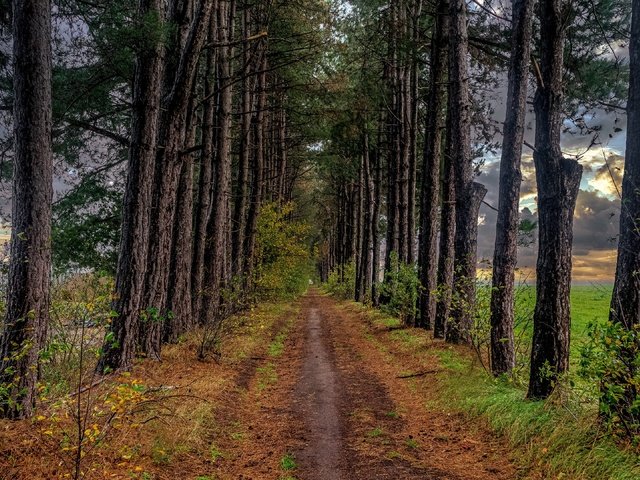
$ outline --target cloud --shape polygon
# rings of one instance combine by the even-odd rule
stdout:
[[[578,196],[574,220],[574,236],[573,247],[575,255],[586,255],[595,250],[609,250],[616,247],[619,228],[620,201],[616,197],[612,198],[604,196],[598,192],[581,190]]]
[[[574,254],[573,258],[572,279],[573,282],[584,283],[592,282],[597,283],[609,283],[614,278],[617,252],[616,248],[606,250],[591,250],[582,255]]]
[[[594,177],[587,182],[593,189],[607,195],[618,196],[621,189],[624,166],[624,157],[616,154],[612,154],[607,157],[606,161],[601,157],[598,165],[595,169],[591,168]]]
[[[605,184],[605,180],[612,181],[607,169],[601,159],[599,165],[595,158],[587,164],[590,173],[588,181],[584,188],[579,191],[574,218],[573,243],[574,269],[574,280],[580,282],[590,281],[609,282],[613,279],[615,267],[615,251],[619,226],[620,199],[612,194],[614,190],[613,183]],[[535,186],[535,172],[531,157],[523,157],[523,182],[521,190],[521,219],[526,219],[537,223],[537,206],[534,200],[537,194]],[[497,214],[495,210],[483,204],[480,211],[482,222],[479,223],[478,252],[479,259],[489,261],[493,259]],[[488,164],[478,180],[486,186],[488,191],[485,201],[495,208],[498,204],[499,163]],[[518,266],[526,272],[534,272],[537,259],[537,231],[532,245],[518,248]],[[621,169],[624,159],[618,155],[609,155],[609,164],[616,182],[621,180]]]

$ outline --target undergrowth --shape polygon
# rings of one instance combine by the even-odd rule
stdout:
[[[283,353],[288,331],[297,317],[300,307],[298,303],[263,303],[244,313],[230,317],[223,327],[222,362],[196,362],[193,355],[199,341],[199,332],[186,333],[179,342],[163,348],[163,363],[140,361],[129,375],[98,377],[94,375],[94,367],[103,336],[103,325],[109,318],[112,287],[108,278],[77,278],[56,290],[54,298],[55,315],[48,349],[43,354],[43,376],[35,419],[16,422],[0,420],[0,478],[127,478],[143,480],[165,477],[167,472],[182,472],[186,464],[193,475],[184,477],[179,474],[174,478],[218,478],[206,475],[214,464],[219,465],[228,457],[225,445],[216,443],[231,435],[240,442],[243,432],[219,425],[217,418],[233,382],[239,362],[264,353],[274,360]],[[275,370],[271,369],[264,377],[265,385],[274,381]]]

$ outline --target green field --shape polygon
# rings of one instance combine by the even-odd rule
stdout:
[[[571,292],[571,303],[572,321],[571,338],[572,364],[578,359],[580,347],[586,339],[589,325],[594,323],[605,322],[608,318],[613,285],[608,285],[583,285],[573,286]],[[526,356],[531,342],[533,313],[535,302],[535,286],[518,286],[516,290],[516,341],[518,350]],[[478,302],[483,311],[482,315],[488,323],[489,313],[489,300],[490,292],[489,287],[480,287],[478,291]]]
[[[609,315],[611,298],[613,287],[612,285],[605,285],[601,286],[576,286],[572,287],[571,298],[572,320],[572,335],[573,345],[577,344],[586,337],[586,331],[590,323],[607,321]]]

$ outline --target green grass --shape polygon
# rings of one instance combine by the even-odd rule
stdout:
[[[583,405],[576,401],[569,401],[555,406],[553,400],[546,402],[524,400],[524,390],[510,384],[504,380],[495,380],[479,369],[472,367],[471,361],[460,357],[445,351],[442,355],[447,371],[439,377],[446,386],[445,406],[451,406],[472,416],[486,419],[493,430],[507,438],[518,454],[520,462],[525,466],[544,465],[545,472],[553,478],[627,480],[640,478],[640,468],[638,456],[630,452],[622,450],[604,435],[597,423],[595,405]]]
[[[438,353],[441,362],[448,372],[440,376],[447,389],[447,403],[451,401],[456,408],[487,420],[493,429],[507,438],[518,453],[520,460],[525,466],[544,465],[545,473],[553,478],[627,480],[640,478],[640,461],[637,455],[616,446],[597,421],[597,405],[580,391],[570,391],[567,398],[561,402],[553,398],[545,402],[526,401],[524,387],[514,385],[505,379],[495,380],[480,369],[471,365],[471,361],[452,350],[445,350]],[[580,350],[587,338],[589,324],[604,323],[608,320],[612,285],[595,286],[573,286],[571,292],[571,358],[572,368],[571,377],[583,390],[585,386],[575,374],[575,367],[580,357]],[[535,291],[535,287],[520,287],[517,294],[516,316],[519,322],[516,331],[524,348],[530,348]]]
[[[399,341],[407,344],[410,346],[415,346],[422,341],[421,338],[413,334],[406,330],[393,330],[391,333],[391,337]]]
[[[411,438],[407,438],[405,442],[407,446],[408,447],[412,449],[417,449],[419,448],[419,444],[418,443],[415,439]]]
[[[601,323],[606,321],[609,316],[611,296],[613,288],[611,284],[604,286],[573,286],[571,293],[572,323],[572,332],[573,338],[579,341],[585,339],[588,326],[591,323]]]
[[[281,356],[284,350],[284,342],[287,336],[287,332],[280,332],[269,346],[268,352],[269,356],[273,357],[277,357]]]
[[[481,369],[473,366],[471,360],[452,350],[440,350],[438,355],[447,372],[439,376],[446,387],[446,403],[473,416],[485,419],[494,430],[508,439],[524,466],[544,466],[544,471],[550,478],[628,480],[640,478],[640,462],[638,456],[615,445],[597,421],[597,404],[581,396],[580,392],[572,391],[562,403],[553,398],[545,402],[526,401],[524,387],[515,385],[504,379],[494,380]],[[612,286],[573,286],[571,294],[572,323],[571,328],[571,354],[572,366],[580,359],[580,348],[586,340],[589,324],[607,322]],[[519,321],[516,334],[520,336],[522,346],[528,349],[531,340],[533,307],[535,303],[535,287],[519,287],[516,314]]]
[[[214,463],[219,459],[224,458],[224,453],[214,444],[212,444],[210,448],[210,457],[212,462]]]
[[[571,293],[571,350],[572,364],[578,359],[580,350],[587,338],[589,324],[605,322],[608,318],[613,285],[596,285],[590,286],[580,285],[572,286]],[[521,350],[527,351],[530,346],[533,328],[533,314],[535,303],[535,286],[518,286],[516,290],[516,340]],[[483,287],[478,288],[478,298],[486,300],[479,302],[486,311],[483,311],[483,317],[489,318],[488,300],[490,293],[489,287]]]
[[[382,428],[378,427],[377,427],[372,430],[368,432],[367,432],[366,436],[370,438],[374,438],[379,437],[383,435],[383,431]]]
[[[256,369],[257,373],[258,385],[258,390],[261,391],[265,389],[270,385],[277,383],[278,379],[278,375],[276,371],[275,366],[272,362],[268,362],[263,366]]]
[[[294,457],[291,453],[288,453],[281,459],[280,464],[281,468],[285,471],[289,471],[293,470],[297,468],[297,464]]]

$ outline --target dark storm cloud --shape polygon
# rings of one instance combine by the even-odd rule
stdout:
[[[573,251],[576,268],[574,274],[576,281],[587,281],[589,275],[600,281],[610,281],[614,265],[606,262],[616,261],[611,252],[616,248],[620,207],[618,196],[610,195],[614,190],[609,171],[603,161],[594,161],[588,164],[591,171],[587,183],[591,189],[597,186],[598,190],[580,190],[577,201],[574,222],[574,242]],[[492,259],[494,246],[497,214],[493,208],[483,204],[480,210],[478,245],[478,256],[481,261]],[[521,191],[521,199],[523,203],[533,205],[530,207],[521,205],[521,219],[525,219],[538,223],[537,214],[535,210],[535,173],[532,159],[526,156],[523,160],[523,181]],[[477,180],[485,185],[488,191],[485,201],[493,207],[498,206],[499,163],[488,164]],[[518,247],[518,265],[526,270],[535,268],[537,253],[536,241],[532,245]],[[623,157],[612,155],[607,160],[617,182],[621,181]],[[590,258],[594,260],[593,266],[589,267]],[[534,240],[538,239],[536,230]],[[611,186],[606,187],[607,180]]]
[[[581,190],[577,200],[574,222],[574,255],[588,255],[591,250],[609,250],[616,247],[617,243],[616,239],[619,227],[620,200],[616,198],[610,199],[597,192]]]

